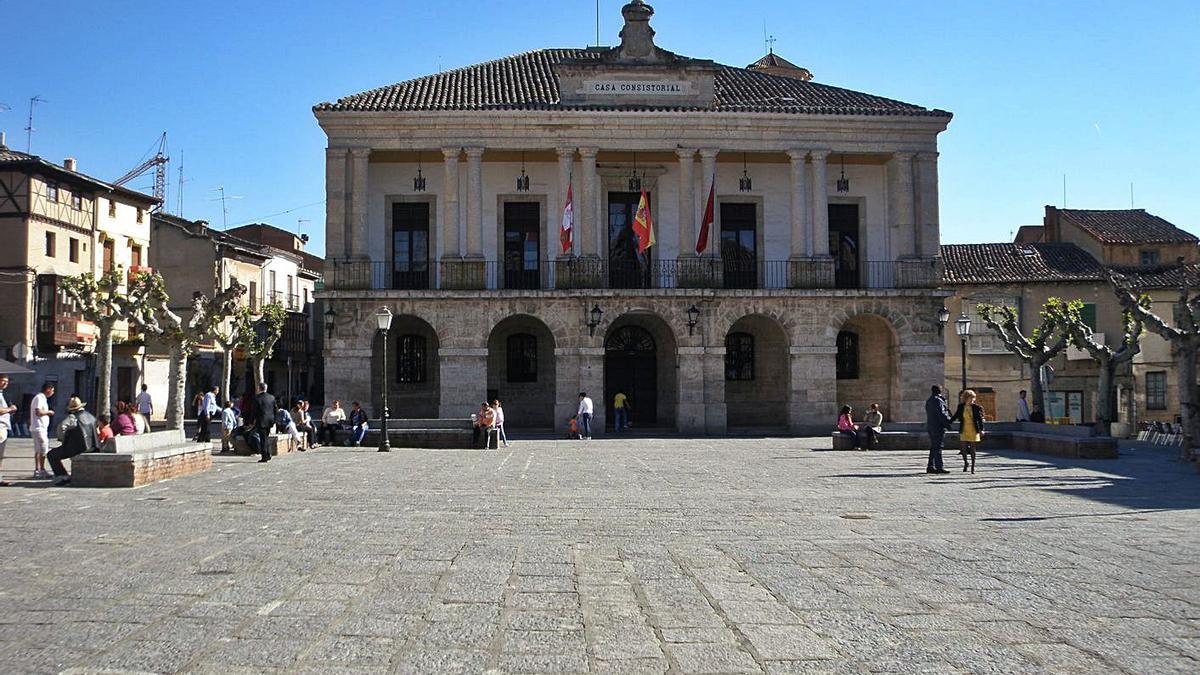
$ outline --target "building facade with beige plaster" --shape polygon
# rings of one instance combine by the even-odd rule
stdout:
[[[323,298],[335,314],[325,352],[325,395],[360,400],[377,414],[386,377],[389,407],[396,417],[467,416],[485,396],[502,398],[512,427],[564,428],[582,390],[596,401],[597,425],[611,424],[610,404],[618,391],[630,397],[634,425],[716,434],[744,428],[797,432],[830,429],[839,405],[879,403],[889,419],[919,420],[931,380],[942,372],[943,345],[937,322],[940,294],[937,140],[951,114],[818,83],[802,68],[789,75],[780,58],[741,69],[673,54],[654,45],[650,6],[638,1],[625,5],[620,47],[540,50],[384,87],[313,108],[326,135],[327,231]],[[640,253],[631,227],[644,189],[654,225],[655,245]],[[383,305],[396,316],[383,346],[372,315]],[[574,221],[566,251],[560,242],[568,193]],[[699,241],[710,189],[715,207],[707,239]]]

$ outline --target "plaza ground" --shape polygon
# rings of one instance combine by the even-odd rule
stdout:
[[[827,439],[600,439],[590,442],[520,441],[500,451],[318,450],[258,465],[250,458],[220,458],[208,473],[131,490],[53,489],[19,478],[26,440],[11,443],[5,474],[19,486],[0,490],[0,671],[9,672],[458,672],[1200,672],[1200,474],[1167,451],[1134,450],[1113,461],[1070,461],[1015,454],[982,454],[974,477],[948,456],[949,476],[926,476],[922,453],[829,452]]]

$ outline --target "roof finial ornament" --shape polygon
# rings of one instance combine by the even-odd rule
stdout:
[[[622,8],[622,14],[625,20],[624,26],[619,34],[621,41],[619,49],[620,55],[623,59],[646,60],[652,57],[656,51],[653,39],[655,33],[649,24],[650,19],[654,12],[653,7],[647,4],[642,0],[632,0]]]

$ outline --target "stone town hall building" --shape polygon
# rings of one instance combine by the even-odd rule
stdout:
[[[327,136],[327,264],[324,297],[337,315],[324,351],[327,396],[361,400],[377,415],[384,377],[393,417],[467,416],[486,395],[504,399],[510,427],[563,428],[583,390],[593,396],[600,426],[617,390],[630,396],[633,425],[721,435],[741,427],[795,433],[831,429],[838,405],[880,403],[888,419],[919,420],[929,384],[940,380],[944,350],[937,317],[944,295],[940,291],[937,138],[952,118],[950,113],[813,82],[811,74],[773,55],[745,69],[678,55],[655,46],[650,5],[634,0],[625,6],[619,47],[538,50],[391,85],[314,106],[315,115]],[[657,243],[640,255],[631,229],[641,188],[648,194]],[[385,372],[374,314],[382,305],[393,311]],[[559,235],[568,188],[575,216],[573,248],[564,254]],[[703,251],[697,256],[697,238],[714,178],[714,223]]]

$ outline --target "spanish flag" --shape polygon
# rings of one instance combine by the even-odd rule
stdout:
[[[633,225],[633,230],[638,239],[638,254],[644,253],[648,248],[656,243],[653,228],[652,217],[651,215],[646,192],[642,189]]]

